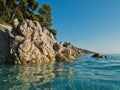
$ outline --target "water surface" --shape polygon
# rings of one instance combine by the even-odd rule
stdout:
[[[50,63],[39,65],[0,65],[0,90],[120,90],[120,54],[109,54],[108,57],[110,58],[106,59],[101,59],[91,58],[91,55],[87,55],[82,57],[77,57],[73,62],[69,63],[57,62],[59,63]]]

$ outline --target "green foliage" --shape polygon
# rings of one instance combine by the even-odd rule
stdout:
[[[6,25],[10,25],[10,24],[6,22],[3,18],[0,17],[0,23]]]
[[[28,2],[30,7],[28,8],[31,8],[32,11],[36,10],[39,5],[38,2],[37,2],[34,0],[27,0],[27,2]]]
[[[19,10],[17,10],[16,13],[16,18],[21,19],[19,20],[24,20],[23,13]]]
[[[89,54],[96,53],[85,49],[81,49],[85,54]]]
[[[45,28],[50,29],[52,24],[51,11],[51,7],[49,5],[45,4],[40,8],[39,9],[39,16],[42,28],[43,27],[47,27]]]
[[[38,21],[41,25],[41,26],[47,28],[56,38],[57,33],[56,30],[55,30],[51,28],[52,26],[52,8],[49,6],[51,5],[45,4],[41,7],[38,10],[39,13],[37,15],[34,13],[35,11],[39,6],[38,2],[35,0],[0,0],[0,23],[12,23],[12,22],[14,18],[18,18],[21,22],[22,21],[25,19],[29,19]]]
[[[50,29],[50,31],[54,36],[56,39],[57,31],[54,29]]]

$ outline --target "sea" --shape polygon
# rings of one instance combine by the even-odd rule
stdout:
[[[120,90],[120,54],[107,54],[108,58],[107,59],[95,58],[91,58],[91,54],[88,54],[88,55],[77,57],[76,58],[73,62],[63,62],[59,61],[54,63],[53,62],[49,63],[46,63],[38,65],[34,64],[20,65],[12,65],[0,64],[0,90]]]

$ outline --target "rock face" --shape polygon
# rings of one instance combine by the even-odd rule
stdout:
[[[60,44],[62,43],[55,43],[53,47],[56,52],[56,59],[58,60],[62,60],[65,61],[63,60],[69,61],[73,60],[75,56],[81,56],[85,54],[83,51],[78,48],[74,46],[70,43],[64,42],[66,43]]]
[[[9,33],[8,29],[8,27],[10,31],[11,29],[12,28],[1,24],[0,25],[0,63],[6,60],[9,56],[9,52],[10,48],[9,49],[10,43],[9,34],[8,31]]]
[[[107,58],[107,56],[106,55],[102,55],[98,53],[94,53],[96,54],[92,55],[93,58]]]
[[[7,32],[2,32],[0,29],[0,42],[3,42],[4,40],[4,43],[0,43],[0,58],[3,57],[0,60],[4,60],[5,62],[6,58],[4,57],[10,57],[6,60],[10,63],[16,64],[33,63],[40,63],[45,62],[58,60],[69,61],[73,60],[75,56],[79,56],[84,55],[84,52],[80,49],[76,47],[75,47],[71,44],[66,42],[62,44],[62,43],[57,42],[55,38],[51,32],[44,28],[44,30],[39,23],[35,21],[32,21],[27,19],[21,23],[16,19],[15,18],[13,25],[14,23],[13,29]],[[1,35],[4,34],[6,35]]]

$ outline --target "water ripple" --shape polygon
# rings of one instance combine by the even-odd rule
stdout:
[[[9,65],[0,65],[0,90],[120,90],[120,55],[118,54],[112,54],[107,56],[110,58],[106,59],[99,59],[91,58],[91,55],[87,55],[82,57],[76,57],[76,59],[74,62],[70,63],[56,62],[58,63],[48,63],[40,65],[17,65],[13,66]]]

